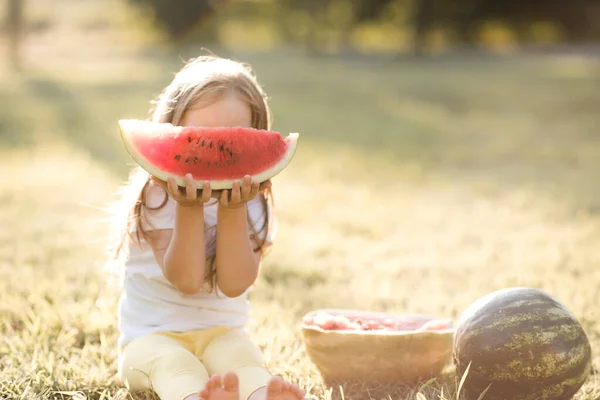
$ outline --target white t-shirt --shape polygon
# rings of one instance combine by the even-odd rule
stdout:
[[[123,280],[123,290],[119,305],[119,327],[121,334],[118,342],[121,346],[140,336],[158,331],[182,332],[218,326],[233,326],[240,327],[246,324],[249,310],[248,291],[236,298],[228,298],[217,287],[210,292],[203,290],[193,295],[186,295],[177,290],[164,276],[148,244],[142,241],[142,246],[138,247],[135,243],[130,246],[128,258],[126,262]],[[143,209],[142,222],[144,229],[172,229],[174,225],[174,215],[176,203],[169,195],[167,203],[158,210]],[[261,232],[266,221],[262,198],[258,197],[247,203],[248,211],[256,232]],[[146,190],[146,204],[151,208],[155,208],[163,203],[166,191],[152,183]],[[212,198],[204,207],[205,226],[214,226],[217,222],[218,201]],[[205,246],[214,243],[216,229],[207,229],[205,233]],[[274,232],[270,232],[265,239],[270,245],[273,241]],[[250,224],[247,232],[251,233]]]

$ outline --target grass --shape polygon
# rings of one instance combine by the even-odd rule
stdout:
[[[274,181],[280,232],[252,298],[251,334],[261,346],[270,369],[306,387],[312,399],[331,397],[304,351],[298,324],[303,314],[315,308],[339,307],[401,312],[423,312],[455,319],[475,299],[498,288],[521,285],[543,288],[562,300],[580,320],[593,346],[594,368],[600,368],[600,268],[600,187],[596,184],[600,161],[600,138],[597,134],[600,73],[598,60],[564,56],[442,57],[434,60],[310,59],[284,50],[266,54],[222,52],[252,63],[271,98],[276,130],[301,132],[301,147],[292,165]],[[116,378],[116,312],[118,290],[103,267],[109,227],[105,209],[132,164],[119,143],[115,124],[118,117],[145,117],[150,100],[167,82],[180,64],[179,55],[164,51],[125,51],[118,47],[79,48],[78,52],[47,51],[47,46],[33,43],[27,50],[28,68],[18,76],[0,68],[0,227],[0,398],[112,399],[129,397]],[[441,381],[390,396],[395,399],[455,399],[457,379],[451,372]],[[594,374],[575,399],[590,400],[600,397],[600,387]],[[184,59],[197,53],[190,48],[179,54]]]

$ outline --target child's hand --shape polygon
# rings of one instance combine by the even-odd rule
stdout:
[[[170,196],[182,206],[186,207],[199,205],[209,201],[213,194],[211,190],[209,182],[205,181],[201,190],[198,189],[192,175],[188,173],[185,177],[186,184],[185,188],[178,187],[173,177],[169,177],[166,182],[160,180],[153,177],[152,178],[156,183],[168,192]]]
[[[237,208],[242,206],[247,202],[253,200],[258,194],[258,193],[271,187],[271,183],[269,179],[261,184],[252,180],[250,176],[246,175],[243,179],[242,184],[238,182],[234,182],[231,191],[223,189],[219,197],[219,203],[221,207],[230,208]]]

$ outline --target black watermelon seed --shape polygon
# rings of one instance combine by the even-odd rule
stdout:
[[[177,160],[178,160],[182,157],[179,155],[175,155],[174,159],[175,158]]]
[[[185,161],[185,163],[188,163],[189,162],[189,158],[186,158]]]
[[[201,144],[202,147],[204,147],[205,143],[205,141],[206,140],[202,139]]]
[[[194,163],[198,163],[199,159],[198,161],[198,157],[194,157],[193,160]]]
[[[192,139],[189,135],[188,140],[188,142],[191,143]]]
[[[219,147],[219,151],[223,151],[224,147],[224,146],[222,143]]]
[[[209,148],[212,149],[213,148],[213,144],[211,141],[209,144]]]

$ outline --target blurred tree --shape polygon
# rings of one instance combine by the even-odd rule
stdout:
[[[355,21],[358,23],[380,20],[381,19],[383,10],[390,4],[395,0],[356,0],[355,15]]]
[[[195,29],[210,17],[217,9],[220,6],[228,2],[225,0],[129,0],[129,2],[143,7],[148,7],[151,11],[155,21],[159,27],[165,31],[170,41],[174,42],[180,40],[191,31]],[[216,36],[208,39],[211,40],[218,40],[216,32],[212,33]]]
[[[332,0],[282,0],[276,1],[277,7],[279,7],[284,21],[289,20],[284,17],[291,13],[304,16],[303,21],[306,25],[301,40],[310,54],[317,54],[321,51],[322,33],[323,29],[329,25],[328,16],[326,11]],[[288,21],[285,28],[289,36],[289,28],[293,29],[294,25],[290,26]]]
[[[446,18],[452,20],[461,41],[472,43],[476,38],[475,34],[477,25],[486,20],[497,20],[503,22],[512,28],[520,39],[524,38],[526,29],[534,23],[541,21],[553,21],[563,32],[564,36],[568,41],[575,42],[593,39],[600,39],[598,30],[600,21],[593,17],[593,9],[598,6],[598,0],[506,0],[502,1],[490,0],[463,0],[455,2],[456,6],[450,13],[438,12],[435,18],[439,20]]]
[[[395,25],[399,36],[413,33],[413,51],[417,54],[424,53],[427,47],[431,31],[439,29],[467,45],[475,44],[480,38],[482,26],[491,21],[512,30],[519,41],[523,42],[532,37],[532,27],[538,22],[548,23],[558,32],[553,37],[563,37],[573,42],[600,38],[600,0],[373,0],[126,0],[151,11],[158,26],[165,31],[172,42],[177,41],[186,36],[191,39],[218,43],[223,21],[234,26],[237,21],[248,26],[248,20],[259,25],[263,20],[269,27],[274,27],[281,42],[291,45],[302,45],[313,55],[325,50],[351,48],[355,42],[355,32],[374,32],[378,24],[388,33],[391,25]]]
[[[526,42],[532,26],[539,22],[550,21],[561,33],[566,40],[572,43],[600,39],[600,2],[596,0],[506,0],[501,1],[491,0],[457,0],[447,1],[425,0],[406,0],[411,3],[412,12],[410,21],[414,35],[414,51],[418,54],[425,51],[427,34],[432,28],[441,27],[447,28],[456,34],[457,41],[464,44],[471,45],[477,42],[482,24],[488,21],[495,21],[499,22],[514,32],[518,42]]]
[[[420,55],[424,52],[426,45],[426,37],[427,31],[433,26],[435,16],[434,13],[434,0],[415,0],[415,5],[413,9],[412,21],[413,29],[413,53]]]
[[[339,34],[338,46],[343,48],[352,47],[352,34],[357,25],[367,22],[377,21],[381,19],[382,12],[386,6],[396,0],[279,0],[274,3],[279,9],[280,17],[280,28],[284,37],[290,39],[294,37],[294,31],[299,29],[297,24],[290,23],[288,16],[292,15],[296,20],[300,19],[305,25],[300,29],[303,33],[301,42],[311,54],[315,54],[320,52],[326,41],[325,30],[337,30]]]
[[[8,50],[9,54],[8,59],[11,65],[14,70],[19,70],[21,66],[21,46],[23,30],[24,11],[23,10],[23,0],[7,0],[7,11],[6,15],[7,19],[6,23],[8,38]]]

